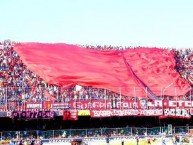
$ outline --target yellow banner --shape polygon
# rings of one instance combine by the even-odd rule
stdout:
[[[78,116],[90,116],[90,110],[78,110]]]

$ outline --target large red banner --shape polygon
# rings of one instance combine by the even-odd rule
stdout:
[[[161,119],[168,118],[181,118],[190,119],[191,117],[191,111],[190,113],[191,109],[183,108],[166,108],[164,109],[163,110],[163,115],[158,117]]]
[[[18,110],[33,109],[42,109],[47,110],[51,109],[56,110],[70,109],[85,110],[99,110],[118,109],[150,109],[155,108],[153,109],[166,108],[192,108],[193,106],[193,101],[172,100],[148,100],[150,101],[140,100],[135,101],[133,100],[117,100],[111,99],[113,100],[78,100],[71,100],[70,102],[60,103],[54,103],[47,101],[43,102],[26,102],[25,105],[21,106],[17,106],[17,104],[13,102],[9,103],[8,104],[8,108],[17,108]],[[6,109],[6,106],[4,106],[0,108],[2,108]]]
[[[21,57],[26,66],[49,83],[67,87],[68,86],[78,84],[82,86],[91,86],[97,88],[104,88],[120,93],[120,89],[122,94],[127,96],[148,97],[155,98],[155,96],[165,95],[174,96],[184,95],[190,88],[189,84],[175,71],[175,61],[173,52],[165,49],[151,48],[141,48],[129,49],[120,51],[116,50],[112,51],[100,51],[82,48],[74,45],[62,44],[23,43],[21,43],[16,45],[14,49]],[[163,89],[162,94],[160,92],[161,88]]]
[[[115,109],[132,109],[139,108],[137,109],[155,108],[177,108],[175,107],[184,108],[192,108],[193,106],[193,101],[172,100],[148,100],[150,101],[140,100],[135,101],[133,100],[115,100],[111,99],[113,100],[91,100],[93,101],[87,100],[78,101],[76,100],[71,100],[69,103],[69,108],[72,109],[85,109],[96,110]]]
[[[159,116],[163,115],[163,110],[161,109],[142,109],[144,110],[140,109],[128,109],[122,110],[116,109],[114,110],[92,110],[90,111],[91,117],[97,118],[100,117],[106,117],[121,116]]]
[[[175,118],[187,118],[187,119],[191,118],[190,109],[182,109],[178,108],[172,109],[168,108],[166,109],[126,109],[118,110],[120,109],[108,110],[91,110],[90,113],[91,117],[95,118],[104,117],[122,116],[159,116],[160,118],[161,119],[170,117]]]

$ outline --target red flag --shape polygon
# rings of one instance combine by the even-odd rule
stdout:
[[[76,110],[65,110],[63,113],[63,120],[78,120],[78,111]]]
[[[44,90],[44,95],[47,96],[49,101],[53,101],[53,102],[57,99],[55,98],[49,94],[47,90]]]
[[[153,96],[168,95],[172,96],[177,95],[183,95],[190,90],[189,84],[183,79],[180,76],[175,69],[175,61],[173,52],[165,49],[151,48],[141,48],[129,49],[121,51],[116,50],[112,51],[100,51],[82,48],[74,45],[62,44],[53,44],[31,43],[22,43],[16,45],[14,49],[21,57],[27,67],[37,74],[49,83],[64,86],[75,85],[77,84],[83,86],[91,86],[97,88],[105,88],[113,91],[119,93],[120,89],[122,94],[127,96],[146,97],[147,90],[146,87],[148,88],[148,93]]]
[[[51,108],[52,103],[49,101],[44,101],[43,104],[43,108],[47,110],[50,110]]]
[[[68,120],[68,119],[70,115],[70,111],[66,110],[68,111],[64,111],[63,114],[63,120]]]

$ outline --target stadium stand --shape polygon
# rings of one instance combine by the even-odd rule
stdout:
[[[23,111],[31,109],[26,108],[26,103],[30,102],[35,104],[41,102],[63,103],[68,103],[72,100],[76,101],[84,101],[103,100],[112,102],[116,100],[124,101],[122,100],[141,101],[138,97],[129,97],[104,89],[99,89],[90,87],[74,86],[67,88],[60,87],[56,85],[48,84],[41,78],[28,69],[14,50],[14,41],[6,40],[0,43],[0,112]],[[124,136],[142,136],[146,133],[149,135],[160,135],[167,130],[167,134],[170,134],[168,128],[162,127],[153,128],[156,126],[162,126],[166,124],[173,124],[175,119],[169,119],[163,122],[154,117],[152,122],[148,120],[145,124],[145,126],[139,126],[141,122],[146,119],[138,117],[140,118],[131,117],[131,119],[125,116],[124,120],[110,118],[113,123],[109,125],[109,120],[101,119],[95,120],[94,124],[89,123],[90,118],[84,118],[77,123],[72,123],[68,120],[68,126],[56,117],[54,119],[42,120],[37,123],[36,120],[30,121],[28,119],[24,120],[12,120],[5,118],[0,118],[0,123],[4,122],[5,126],[0,126],[1,130],[1,139],[7,139],[9,140],[15,138],[19,139],[23,138],[28,139],[37,139],[41,140],[42,138],[46,139],[53,138],[64,138],[64,133],[66,138],[93,137],[106,137],[107,135],[119,137]],[[193,86],[193,53],[192,49],[171,49],[175,53],[176,65],[176,70],[180,73],[181,77],[185,79]],[[183,125],[188,124],[187,126],[179,127],[178,126],[174,127],[172,131],[176,134],[182,134],[186,135],[190,132],[192,121],[184,119],[182,122],[179,118],[175,125]],[[84,45],[85,49],[94,49],[102,51],[109,50],[115,50],[134,49],[129,47],[99,46]],[[180,96],[176,99],[185,101],[188,100],[193,100],[193,90],[192,90],[183,96]],[[48,107],[49,108],[34,108],[30,110],[51,110],[58,111],[70,108],[63,108],[61,109]],[[173,100],[172,96],[164,96],[166,100]],[[97,126],[97,130],[93,128]],[[100,124],[97,125],[98,121]]]
[[[66,102],[72,99],[104,99],[105,97],[110,98],[115,98],[120,96],[120,94],[115,93],[108,90],[102,89],[98,89],[89,87],[83,87],[77,92],[75,86],[67,89],[53,85],[46,84],[46,82],[38,76],[32,72],[23,64],[21,59],[13,49],[15,43],[7,40],[1,43],[0,62],[0,67],[1,73],[0,77],[1,91],[0,90],[1,96],[1,104],[6,103],[6,97],[8,102],[12,102],[14,101],[18,103],[22,103],[22,100],[29,101],[37,102],[42,101],[46,101],[51,98],[48,98],[49,94],[54,97],[56,102]],[[183,78],[185,78],[192,86],[193,82],[193,66],[192,68],[193,60],[193,52],[191,49],[181,50],[173,49],[176,55],[176,68]],[[83,46],[89,49],[95,49],[103,51],[104,50],[114,50],[131,49],[129,48],[118,47],[108,46]],[[127,96],[122,96],[123,98],[127,98]],[[12,107],[7,109],[13,109]]]

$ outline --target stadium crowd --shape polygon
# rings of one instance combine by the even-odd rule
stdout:
[[[178,50],[174,51],[176,52],[176,67],[177,71],[181,74],[181,76],[185,79],[192,85],[193,85],[193,51],[190,49],[186,49],[184,50]]]
[[[73,99],[81,99],[85,100],[90,99],[100,99],[119,98],[120,94],[115,93],[111,91],[104,89],[98,89],[90,87],[73,86],[69,88],[63,88],[52,84],[48,84],[41,78],[28,69],[26,65],[22,61],[18,55],[14,50],[14,42],[7,40],[0,43],[0,106],[5,106],[9,102],[17,102],[18,104],[22,104],[27,101],[34,102],[40,102],[50,100],[57,102],[67,102]],[[86,122],[84,117],[84,121],[76,123],[72,122],[68,122],[68,126],[60,120],[54,119],[56,120],[38,121],[40,122],[23,120],[23,122],[8,122],[14,120],[4,120],[2,121],[4,125],[0,127],[1,130],[25,130],[18,133],[23,138],[29,138],[33,136],[35,140],[36,139],[41,136],[44,138],[59,138],[63,136],[64,130],[60,130],[63,128],[67,128],[66,133],[67,137],[79,137],[77,136],[86,137],[84,136],[95,137],[105,135],[110,132],[111,136],[132,135],[142,135],[146,132],[152,135],[158,135],[160,132],[160,128],[153,128],[148,130],[142,126],[140,126],[142,121],[147,125],[156,125],[149,120],[144,121],[144,117],[141,121],[138,117],[134,122],[134,117],[130,123],[126,118],[123,120],[115,120],[120,118],[116,118],[114,121],[107,120],[105,124],[103,119],[97,120],[93,125],[89,123],[90,119]],[[193,86],[193,51],[190,49],[181,50],[173,49],[173,50],[176,55],[175,57],[176,61],[176,68],[180,75],[185,79]],[[119,46],[118,47],[110,46],[94,46],[89,45],[85,46],[82,46],[88,49],[96,49],[101,51],[106,50],[123,50],[128,48]],[[17,138],[18,132],[3,132],[2,136],[5,138]],[[187,127],[184,127],[177,130],[181,133],[187,133]],[[8,110],[15,110],[15,105],[9,106]],[[99,129],[79,129],[88,127],[88,123],[90,128],[96,127]],[[121,96],[125,99],[137,99],[125,96]],[[188,95],[186,99],[193,99],[191,95]],[[77,130],[71,130],[72,126],[76,126]],[[53,135],[53,129],[59,129],[55,131]],[[115,124],[110,124],[109,122],[113,122]],[[138,126],[142,128],[136,128],[135,126]],[[29,132],[27,130],[36,130]],[[113,127],[120,127],[116,129]],[[105,126],[101,126],[102,123]],[[159,126],[161,124],[155,124]],[[101,120],[101,123],[97,123],[100,121]],[[101,129],[100,127],[105,127]],[[102,131],[103,135],[101,133]]]
[[[54,85],[48,84],[41,78],[28,69],[26,65],[22,61],[18,55],[14,50],[14,42],[7,40],[0,43],[0,105],[4,105],[8,102],[16,102],[20,104],[24,103],[25,101],[38,102],[49,100],[52,100],[58,102],[67,102],[71,99],[101,99],[116,98],[120,96],[120,94],[115,93],[111,91],[104,89],[98,89],[90,87],[79,87],[77,90],[77,85],[69,88],[64,88]],[[173,49],[176,55],[176,68],[183,78],[187,80],[193,86],[193,52],[191,49],[181,50]],[[103,51],[104,50],[123,50],[128,48],[123,47],[117,46],[119,47],[107,46],[96,46],[86,45],[85,48],[90,49],[95,49]],[[123,99],[128,99],[127,96],[123,96],[122,95]],[[15,109],[13,108],[7,108],[10,109]],[[10,106],[13,107],[15,106]]]

